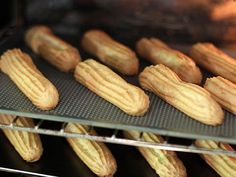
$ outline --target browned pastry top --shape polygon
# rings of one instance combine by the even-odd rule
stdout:
[[[88,59],[83,62],[80,62],[77,66],[75,70],[75,76],[76,80],[106,100],[117,106],[121,109],[128,114],[136,116],[140,116],[144,114],[148,109],[149,105],[149,97],[145,94],[143,90],[135,86],[128,83],[113,71],[107,67],[92,59]]]
[[[204,85],[204,88],[209,91],[215,100],[222,105],[222,107],[236,115],[236,84],[220,76],[216,76],[218,77],[207,78],[207,79]]]
[[[135,53],[132,50],[125,46],[119,43],[112,39],[109,35],[102,31],[98,30],[88,30],[83,36],[81,44],[86,51],[98,57],[103,63],[116,70],[126,75],[132,75],[137,74],[139,66],[139,62],[137,58]]]
[[[50,28],[46,26],[41,25],[39,26],[35,26],[29,29],[26,34],[25,37],[27,44],[29,44],[32,48],[34,52],[39,53],[39,51],[38,50],[41,45],[50,45],[58,49],[59,50],[64,50],[68,48],[74,48],[73,46],[57,37],[58,36],[55,36]]]
[[[215,100],[211,97],[209,92],[208,92],[203,88],[195,84],[183,82],[174,72],[167,67],[163,65],[159,64],[160,65],[146,67],[142,73],[140,74],[139,79],[141,86],[145,89],[153,92],[159,96],[170,104],[191,117],[203,123],[210,125],[217,125],[222,123],[224,119],[224,114],[221,108]]]
[[[198,68],[193,60],[186,55],[180,52],[169,47],[163,42],[160,40],[156,38],[141,38],[136,44],[136,50],[138,54],[153,64],[162,64],[168,67],[174,71],[183,81],[197,84],[201,84],[200,83],[202,79],[202,75],[199,68]]]
[[[43,75],[36,67],[28,54],[24,53],[19,49],[13,49],[6,51],[1,57],[1,70],[10,77],[10,78],[18,87],[32,102],[35,105],[39,108],[43,110],[49,110],[55,108],[58,103],[59,99],[59,95],[57,90],[53,84],[46,78]]]
[[[55,66],[60,70],[64,72],[66,72],[73,71],[77,64],[81,59],[80,55],[78,50],[71,45],[64,41],[59,38],[52,33],[51,29],[45,26],[36,26],[31,28],[26,32],[25,39],[29,47],[31,47],[34,52],[39,54],[50,63]]]
[[[214,74],[218,76],[221,76],[235,83],[236,83],[236,59],[233,58],[228,55],[210,43],[195,43],[190,50],[190,55],[194,60],[195,62],[208,70]]]

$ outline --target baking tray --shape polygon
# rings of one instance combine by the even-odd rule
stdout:
[[[24,161],[14,149],[13,147],[1,131],[0,134],[0,152],[1,156],[0,161],[0,167],[4,167],[9,168],[23,170],[27,172],[32,172],[40,174],[55,176],[66,177],[96,177],[80,159],[76,155],[70,146],[65,139],[65,138],[49,136],[41,136],[42,141],[44,149],[43,155],[39,161],[34,163],[28,163]],[[114,156],[117,162],[118,169],[114,176],[115,177],[128,177],[132,176],[139,177],[158,177],[154,170],[153,170],[142,156],[135,147],[121,145],[107,144],[109,148]],[[202,176],[219,177],[214,170],[210,167],[202,160],[200,156],[196,154],[182,153],[177,153],[178,157],[181,159],[185,166],[189,177],[197,177]],[[15,175],[6,172],[6,176],[13,176]],[[179,139],[173,139],[173,141],[182,141]],[[2,177],[4,173],[0,171],[0,176]],[[27,175],[22,175],[25,177],[34,177]],[[98,132],[104,132],[100,129]],[[14,174],[19,177],[19,174]]]
[[[236,116],[226,111],[225,112],[225,120],[223,124],[215,127],[202,124],[190,118],[167,103],[152,93],[146,92],[150,98],[150,107],[147,113],[141,117],[136,117],[130,116],[121,111],[120,109],[99,97],[77,82],[75,80],[72,73],[66,74],[58,71],[38,56],[33,53],[25,44],[23,38],[24,30],[19,30],[16,34],[11,36],[4,42],[0,43],[0,52],[1,54],[9,48],[18,47],[31,55],[40,71],[57,87],[60,95],[60,101],[58,105],[54,110],[48,111],[42,111],[38,109],[25,97],[8,77],[2,73],[0,73],[0,113],[12,114],[29,117],[64,122],[75,122],[101,127],[117,129],[132,129],[136,130],[156,133],[164,135],[187,138],[196,138],[211,139],[219,141],[228,142],[234,144],[236,143]],[[78,36],[60,36],[80,49],[83,58],[92,57],[83,53],[83,51],[79,46],[79,33]],[[131,77],[124,77],[124,79],[133,84],[138,85],[137,76]],[[148,64],[141,60],[140,71]],[[127,41],[119,40],[122,42],[127,43]],[[209,73],[204,72],[207,77]]]

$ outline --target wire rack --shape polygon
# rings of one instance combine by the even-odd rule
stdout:
[[[92,135],[89,133],[95,127],[91,126],[90,127],[90,131],[86,134],[75,133],[66,131],[65,128],[68,122],[61,123],[60,127],[59,129],[49,128],[43,128],[43,124],[44,124],[49,121],[41,120],[40,119],[34,127],[25,127],[17,125],[16,126],[16,122],[19,117],[17,117],[9,124],[0,124],[0,128],[3,129],[8,129],[15,130],[24,131],[41,134],[46,135],[56,136],[63,137],[70,137],[77,138],[86,139],[94,141],[101,141],[99,142],[118,144],[134,146],[151,148],[155,148],[165,150],[193,153],[204,154],[218,154],[231,156],[236,157],[236,152],[218,149],[214,149],[202,148],[197,147],[193,144],[189,145],[173,144],[168,142],[168,137],[167,140],[163,143],[155,143],[146,141],[142,138],[143,132],[140,133],[140,136],[138,140],[134,140],[128,139],[118,136],[118,132],[122,131],[117,129],[116,129],[112,131],[113,132],[109,135],[102,136],[98,135]]]
[[[30,174],[30,176],[43,177],[57,177],[57,176],[45,174],[32,172],[23,170],[14,169],[12,168],[0,167],[0,171],[2,171],[8,173],[12,173],[16,174],[20,177],[28,177]]]

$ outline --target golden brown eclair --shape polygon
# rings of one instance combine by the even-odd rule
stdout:
[[[98,142],[85,139],[77,138],[67,138],[67,142],[68,141],[72,148],[79,157],[96,175],[103,177],[112,177],[115,173],[117,169],[117,166],[116,161],[112,154],[105,144],[101,142]],[[68,132],[78,133],[83,134],[87,134],[96,135],[95,129],[90,131],[88,126],[81,125],[77,123],[68,123],[65,129]]]
[[[180,52],[169,47],[164,43],[158,39],[154,38],[142,38],[137,42],[136,46],[136,50],[139,55],[146,59],[150,62],[155,65],[158,64],[162,64],[168,67],[174,71],[183,81],[198,84],[200,83],[202,79],[202,75],[200,70],[192,59]]]
[[[183,82],[174,72],[167,67],[163,65],[159,64],[160,65],[146,67],[142,73],[139,76],[140,85],[145,89],[153,92],[167,102],[192,118],[201,122],[205,124],[212,125],[217,125],[223,123],[224,115],[223,111],[219,105],[211,96],[205,89],[197,85],[190,83]]]
[[[215,4],[212,5],[210,10],[211,10],[210,14],[210,18],[215,21],[221,21],[234,18],[236,15],[236,11],[234,7],[235,5],[234,1],[225,1],[223,2],[222,0],[222,2]]]
[[[24,53],[19,49],[13,49],[6,51],[1,57],[0,64],[1,62],[1,70],[10,77],[10,78],[17,86],[30,100],[34,105],[43,110],[49,110],[55,108],[58,103],[59,99],[59,95],[57,90],[53,84],[47,79],[43,76],[43,75],[36,67],[33,62],[31,58],[28,54]]]
[[[133,75],[138,73],[139,64],[139,60],[137,59],[136,55],[132,50],[125,46],[119,43],[114,40],[104,32],[99,30],[91,30],[86,32],[83,36],[81,44],[85,51],[95,56],[106,65],[119,72],[126,75]]]
[[[202,154],[201,156],[206,162],[209,165],[222,177],[235,177],[236,175],[236,158],[225,155],[214,155]],[[194,144],[198,147],[204,148],[228,150],[229,151],[234,151],[234,149],[228,144],[218,143],[214,141],[210,140],[196,140]]]
[[[226,54],[214,46],[213,44],[209,43],[198,43],[193,45],[190,51],[190,55],[195,61],[195,62],[208,70],[214,74],[217,75],[221,76],[235,83],[236,83],[236,60]]]
[[[205,83],[204,88],[209,91],[214,99],[219,103],[227,110],[231,112],[236,115],[236,84],[235,84],[230,81],[219,76],[216,76],[218,77],[208,78]]]
[[[145,94],[143,90],[135,86],[128,83],[113,71],[107,67],[92,59],[88,59],[83,62],[80,62],[77,66],[75,70],[74,77],[75,75],[76,80],[101,97],[118,107],[126,113],[130,115],[137,116],[142,116],[148,110],[149,104],[149,97]]]
[[[69,44],[59,38],[52,33],[52,32],[49,27],[43,26],[37,26],[30,28],[26,33],[25,38],[26,42],[31,49],[36,53],[39,54],[50,63],[60,70],[61,71],[66,72],[73,71],[77,64],[81,59],[80,55],[78,50]]]
[[[187,177],[187,175],[185,167],[182,162],[173,151],[169,151],[152,148],[138,147],[137,148],[150,165],[160,177]],[[142,138],[144,141],[156,143],[163,143],[164,141],[162,137],[154,134],[152,133],[148,133],[144,132],[142,135]],[[130,139],[139,140],[140,136],[140,132],[134,131],[125,131],[123,132],[125,137]]]
[[[40,159],[41,156],[43,152],[43,149],[42,144],[40,138],[38,134],[21,131],[6,129],[2,129],[5,135],[16,150],[25,161],[30,162],[34,162]],[[28,127],[34,127],[34,123],[32,119],[21,117],[20,117],[16,120],[15,124],[19,126]],[[16,117],[11,115],[0,114],[0,123],[3,124],[7,124],[7,125],[11,124]]]

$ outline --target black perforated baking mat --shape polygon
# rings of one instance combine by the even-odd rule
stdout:
[[[38,56],[32,53],[30,49],[25,46],[22,36],[18,34],[16,37],[12,37],[5,42],[1,44],[0,49],[1,55],[7,48],[19,47],[24,51],[30,54],[34,60],[36,65],[42,72],[58,89],[60,96],[60,101],[58,105],[54,110],[48,111],[42,111],[38,109],[25,97],[8,77],[2,73],[0,73],[0,112],[3,113],[15,114],[28,117],[67,122],[70,121],[102,127],[122,129],[133,129],[152,132],[172,136],[188,138],[206,138],[233,143],[236,143],[236,116],[226,111],[225,112],[225,120],[223,125],[215,127],[202,124],[190,118],[159,98],[159,97],[147,92],[150,98],[150,107],[145,116],[139,117],[133,117],[126,114],[120,110],[120,109],[99,97],[74,80],[73,74],[66,74],[58,71],[53,67],[48,64]],[[137,77],[123,77],[129,82],[138,86]],[[79,41],[75,37],[70,42],[69,38],[68,41],[75,45],[79,45]],[[83,58],[87,57],[83,53],[80,48]],[[141,69],[144,67],[145,63],[143,63]]]

